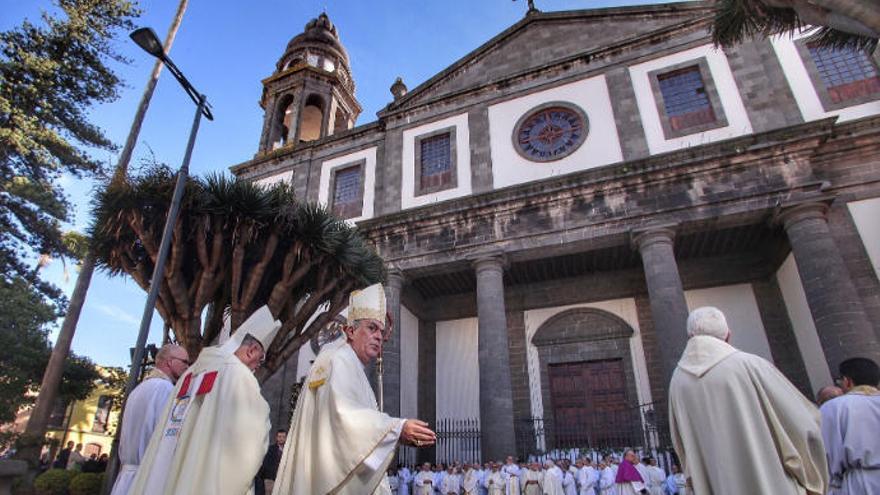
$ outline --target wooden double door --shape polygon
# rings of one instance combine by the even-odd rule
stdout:
[[[579,447],[603,448],[630,445],[642,426],[637,411],[630,408],[627,400],[625,371],[623,359],[612,359],[548,365],[552,411],[552,442],[556,448]]]

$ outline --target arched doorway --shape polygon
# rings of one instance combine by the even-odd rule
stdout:
[[[538,349],[544,415],[540,425],[547,448],[580,448],[584,447],[601,449],[622,447],[635,444],[642,435],[642,422],[640,416],[630,345],[634,330],[621,318],[609,312],[594,308],[575,308],[560,313],[547,320],[535,333],[530,342]]]

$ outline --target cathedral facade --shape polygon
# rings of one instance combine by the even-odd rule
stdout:
[[[336,26],[323,13],[290,41],[273,74],[263,81],[264,126],[255,158],[231,168],[238,177],[263,183],[290,182],[300,198],[320,203],[355,224],[388,263],[387,298],[398,328],[385,350],[384,404],[389,414],[438,422],[457,419],[478,422],[483,460],[550,448],[563,431],[578,430],[578,443],[599,442],[625,411],[651,408],[664,417],[667,385],[686,342],[685,320],[690,309],[709,304],[726,312],[734,346],[769,359],[807,396],[832,383],[839,362],[851,356],[880,357],[880,58],[875,54],[813,46],[806,34],[756,39],[728,49],[714,48],[707,33],[713,17],[710,2],[683,3],[548,13],[535,11],[411,91],[399,80],[392,85],[390,101],[374,122],[354,127],[361,109],[355,96],[355,79]],[[286,427],[289,388],[305,373],[321,342],[308,345],[264,386],[277,427]]]

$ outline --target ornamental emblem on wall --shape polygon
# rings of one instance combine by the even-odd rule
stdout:
[[[539,106],[532,109],[521,117],[514,128],[512,139],[514,147],[519,154],[528,160],[536,162],[547,162],[562,159],[577,150],[584,142],[588,133],[588,119],[586,113],[578,106],[568,102],[551,102]]]

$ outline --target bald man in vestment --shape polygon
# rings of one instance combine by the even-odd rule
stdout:
[[[670,428],[674,447],[695,494],[706,495],[771,494],[776,495],[825,495],[828,488],[828,471],[817,408],[792,385],[773,365],[760,357],[740,351],[729,344],[730,331],[723,313],[716,308],[704,307],[692,311],[687,320],[688,343],[670,382],[669,399]]]

